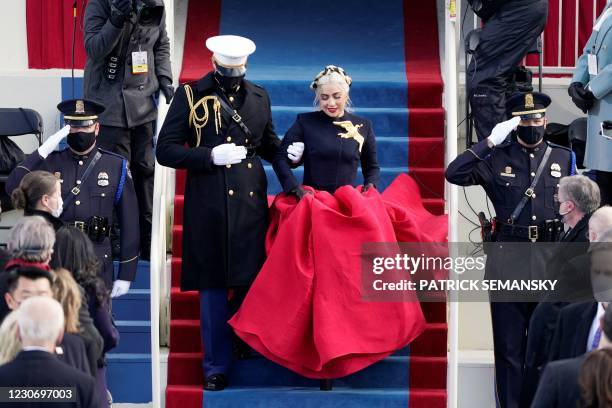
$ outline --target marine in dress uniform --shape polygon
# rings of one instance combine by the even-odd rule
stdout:
[[[201,327],[205,354],[203,364],[206,381],[203,387],[208,390],[222,390],[227,384],[227,375],[232,355],[231,329],[227,323],[230,314],[237,306],[265,260],[265,238],[268,222],[267,181],[261,158],[271,162],[277,152],[280,142],[273,129],[269,95],[263,88],[244,79],[247,57],[256,49],[252,40],[236,36],[216,36],[208,39],[205,44],[213,53],[214,70],[199,80],[179,87],[160,133],[157,148],[157,159],[161,165],[187,170],[185,193],[181,289],[200,291]],[[233,304],[228,304],[228,288],[234,288]]]
[[[115,297],[126,293],[135,277],[137,267],[139,246],[138,207],[136,195],[126,159],[119,155],[102,149],[96,146],[96,137],[98,130],[98,115],[104,110],[103,106],[88,100],[78,99],[61,102],[57,107],[63,114],[66,127],[48,138],[38,150],[29,155],[10,174],[6,184],[6,190],[11,191],[18,186],[24,175],[35,170],[43,170],[53,173],[60,179],[64,206],[59,218],[67,224],[73,225],[85,232],[92,241],[101,266],[100,275]],[[114,209],[118,220],[121,231],[121,250],[117,280],[114,280],[110,235],[110,227],[114,221]],[[66,135],[69,148],[59,151],[53,151]]]
[[[513,119],[498,124],[489,136],[461,154],[449,164],[445,176],[450,183],[465,186],[481,184],[495,209],[497,223],[494,238],[495,242],[537,242],[554,241],[561,232],[561,222],[557,220],[557,206],[555,199],[560,178],[575,173],[575,159],[572,150],[543,141],[545,126],[545,111],[551,100],[547,95],[539,93],[516,94],[508,102],[508,110]],[[510,302],[491,302],[494,343],[497,397],[501,407],[518,407],[521,393],[525,355],[526,335],[532,313],[538,303]],[[496,245],[496,250],[487,257],[486,274],[489,278],[511,277],[503,267],[509,265],[516,266],[513,253],[502,245]],[[534,189],[530,188],[535,178],[540,164],[548,154],[541,175]],[[518,215],[515,210],[525,196],[528,200]],[[505,139],[511,131],[511,139]]]

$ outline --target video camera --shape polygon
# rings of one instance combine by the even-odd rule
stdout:
[[[156,26],[160,24],[163,16],[164,9],[163,0],[133,0],[133,8],[135,11],[137,24],[144,26]]]

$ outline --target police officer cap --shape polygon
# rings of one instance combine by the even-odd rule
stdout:
[[[510,116],[519,116],[523,119],[539,119],[545,117],[546,108],[551,104],[551,99],[547,94],[536,92],[530,93],[518,93],[509,98],[507,102],[507,110]]]
[[[84,99],[72,99],[63,101],[57,105],[58,110],[61,111],[64,116],[64,120],[65,124],[77,127],[85,127],[94,124],[98,119],[98,115],[102,113],[105,109],[102,105],[93,101]]]
[[[247,57],[255,51],[256,47],[254,42],[247,38],[234,35],[221,35],[208,38],[206,41],[206,47],[213,52],[213,56],[218,63],[223,66],[232,67],[246,65]]]

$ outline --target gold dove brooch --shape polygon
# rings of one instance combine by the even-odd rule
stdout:
[[[347,133],[337,133],[341,138],[345,138],[354,139],[359,145],[359,152],[361,153],[362,148],[364,141],[364,137],[359,133],[359,129],[364,125],[362,124],[355,125],[350,121],[336,121],[332,124],[342,127]]]

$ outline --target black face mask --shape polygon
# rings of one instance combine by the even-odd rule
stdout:
[[[78,153],[85,152],[94,145],[96,137],[95,132],[76,132],[74,133],[69,133],[67,137],[67,142],[70,148],[74,151]]]
[[[215,72],[215,77],[219,84],[223,89],[224,91],[229,92],[235,92],[242,82],[244,75],[238,76],[234,76],[230,77],[221,75],[219,72]]]
[[[543,139],[545,132],[544,126],[518,126],[517,131],[517,135],[525,144],[532,145],[537,143]]]

